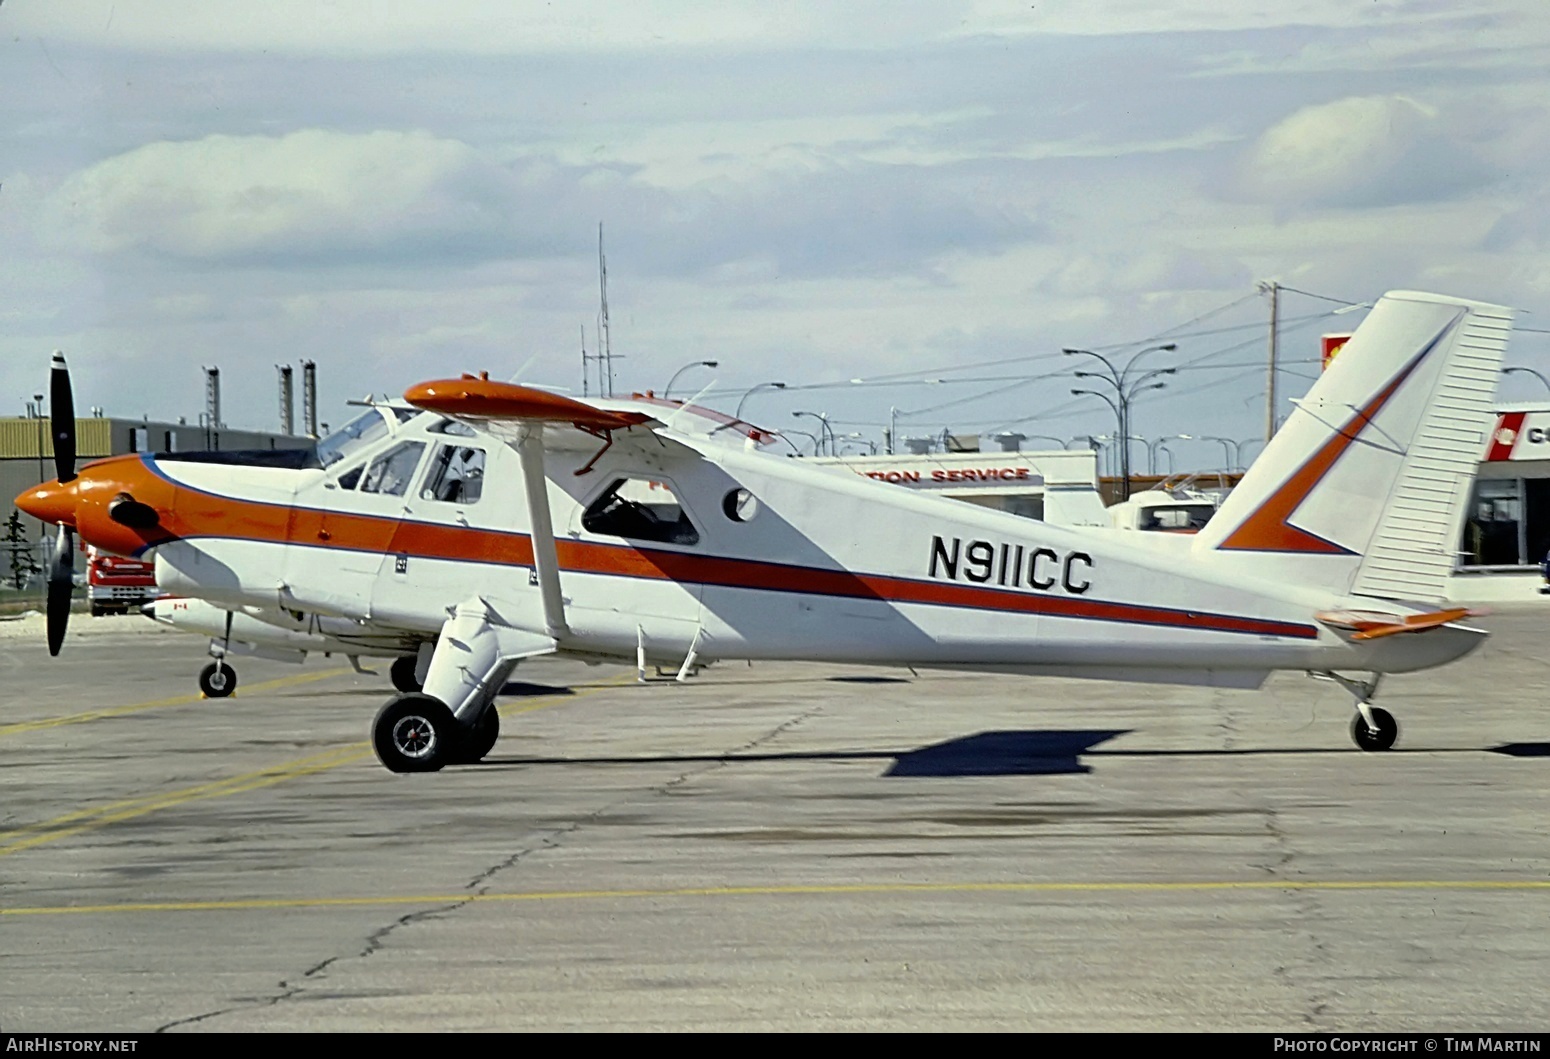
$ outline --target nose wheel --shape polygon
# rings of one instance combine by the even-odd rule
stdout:
[[[209,698],[223,698],[231,695],[237,686],[237,675],[233,667],[220,658],[202,668],[199,675],[198,682],[202,692]]]

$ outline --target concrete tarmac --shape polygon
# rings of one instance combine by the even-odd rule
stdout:
[[[63,655],[49,659],[38,627],[0,628],[0,1031],[461,1030],[983,1030],[1542,1031],[1550,1026],[1550,664],[1550,600],[1475,619],[1496,633],[1478,653],[1445,669],[1386,680],[1380,699],[1402,725],[1396,750],[1364,755],[1350,743],[1351,699],[1336,686],[1285,673],[1254,693],[789,664],[718,664],[688,683],[635,684],[633,670],[554,660],[524,664],[502,705],[503,734],[486,763],[412,777],[383,771],[365,741],[371,718],[392,692],[385,673],[360,677],[335,658],[296,667],[241,659],[236,697],[201,701],[194,683],[204,642],[133,617],[75,620]]]

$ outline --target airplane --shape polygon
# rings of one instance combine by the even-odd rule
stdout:
[[[154,554],[160,587],[225,609],[349,623],[364,634],[396,635],[426,645],[422,688],[388,699],[371,726],[377,757],[392,772],[426,772],[483,758],[499,733],[493,699],[518,662],[547,654],[691,669],[712,660],[801,660],[1256,689],[1276,670],[1300,671],[1337,683],[1355,698],[1352,738],[1366,752],[1392,747],[1399,725],[1374,699],[1383,676],[1446,664],[1475,650],[1487,635],[1445,599],[1459,522],[1470,493],[1512,319],[1508,308],[1403,290],[1385,294],[1200,533],[1176,535],[1050,524],[809,466],[768,450],[775,435],[708,408],[645,394],[584,400],[473,374],[418,384],[305,451],[126,454],[75,468],[68,368],[56,353],[52,381],[57,480],[22,493],[16,505],[60,529],[49,578],[48,642],[57,654],[67,622],[72,533],[118,555]]]

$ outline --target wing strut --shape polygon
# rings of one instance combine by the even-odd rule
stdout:
[[[521,467],[530,522],[531,543],[547,633],[557,640],[570,634],[565,617],[559,577],[559,567],[545,476],[542,439],[543,424],[539,422],[524,422],[520,428],[516,447]]]

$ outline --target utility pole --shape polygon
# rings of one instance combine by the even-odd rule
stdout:
[[[1279,285],[1274,281],[1259,283],[1260,292],[1269,294],[1270,304],[1270,321],[1268,345],[1268,367],[1266,423],[1265,439],[1268,444],[1276,429],[1278,336]]]

